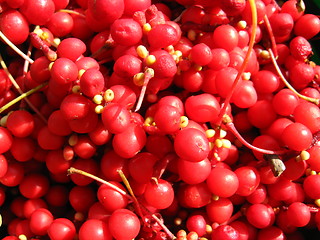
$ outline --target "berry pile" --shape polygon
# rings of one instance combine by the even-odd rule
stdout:
[[[280,3],[273,0],[57,0],[0,0],[0,115],[0,223],[2,240],[48,239],[55,240],[171,240],[303,240],[307,231],[320,232],[320,67],[315,60],[311,42],[318,38],[320,30],[320,18],[308,12],[302,0],[290,0]]]

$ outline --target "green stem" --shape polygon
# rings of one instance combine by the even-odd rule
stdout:
[[[0,53],[0,64],[6,73],[9,79],[15,88],[16,88],[20,95],[24,93],[9,71]],[[25,101],[29,106],[40,118],[44,123],[47,123],[47,121],[45,117],[41,113],[32,103],[33,102],[30,102],[28,98],[24,98]],[[28,67],[29,63],[28,61],[25,61],[24,68],[24,70],[25,72]],[[31,52],[30,50],[29,52]],[[25,73],[26,75],[26,72]]]
[[[79,12],[73,10],[67,9],[61,9],[57,11],[59,12],[63,12],[71,14],[85,18],[87,17],[83,14]]]
[[[140,207],[140,205],[131,187],[129,182],[126,177],[122,171],[123,170],[118,170],[118,172],[129,193],[131,195],[133,202],[135,205],[135,207],[140,217],[143,219],[144,216]]]
[[[131,200],[133,201],[133,198],[126,192],[120,188],[114,185],[109,182],[102,179],[94,175],[82,170],[71,167],[71,168],[68,169],[68,174],[79,174],[90,178],[98,182],[106,185],[115,190],[121,194],[125,196]]]
[[[296,91],[286,79],[282,73],[282,72],[278,65],[275,57],[271,49],[268,49],[269,53],[271,57],[272,62],[280,78],[287,87],[289,89],[300,98],[313,103],[317,105],[319,105],[320,103],[320,99],[313,98],[305,96]]]
[[[48,82],[46,82],[32,89],[25,93],[23,93],[19,96],[11,101],[0,108],[0,113],[1,113],[18,102],[30,95],[34,93],[35,92],[36,92],[48,84]]]

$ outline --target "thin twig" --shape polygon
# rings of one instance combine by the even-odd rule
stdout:
[[[287,87],[289,89],[300,98],[305,100],[317,104],[315,105],[319,105],[320,103],[320,99],[313,98],[305,96],[296,91],[286,79],[282,73],[282,72],[278,65],[274,55],[271,49],[268,49],[269,53],[271,57],[272,62],[280,78]]]
[[[79,174],[90,178],[108,186],[123,195],[130,199],[132,202],[133,200],[133,199],[127,192],[116,186],[105,180],[87,172],[82,170],[72,167],[68,169],[68,174]]]
[[[9,40],[2,32],[1,30],[0,32],[0,38],[3,39],[4,42],[9,46],[19,55],[24,59],[30,63],[31,64],[33,64],[34,60],[33,60],[24,53]]]
[[[118,172],[129,193],[131,195],[133,202],[135,205],[135,207],[140,217],[143,218],[144,216],[140,207],[140,205],[132,189],[128,180],[122,171],[123,170],[118,170]]]
[[[234,81],[232,85],[231,91],[228,94],[228,95],[224,101],[224,103],[219,115],[219,120],[217,123],[218,126],[221,125],[222,119],[225,114],[231,98],[232,97],[237,85],[247,65],[253,49],[255,42],[257,26],[257,11],[256,7],[255,0],[249,0],[250,8],[251,6],[252,18],[252,31],[250,37],[250,39],[246,55],[242,64]]]
[[[30,95],[39,90],[48,84],[48,82],[46,82],[32,89],[25,93],[23,93],[19,96],[11,101],[0,108],[0,113],[1,113],[13,105]]]
[[[24,94],[22,90],[9,71],[0,53],[0,64],[6,73],[9,79],[15,88],[16,88],[20,95],[22,95]],[[40,118],[45,123],[47,123],[47,120],[36,107],[32,104],[26,96],[24,99],[25,101],[29,106]],[[27,65],[28,61],[27,62],[26,60],[25,65]]]

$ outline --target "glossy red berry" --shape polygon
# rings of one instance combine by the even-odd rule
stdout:
[[[155,181],[150,181],[147,185],[144,193],[144,197],[147,203],[151,206],[156,208],[157,209],[164,209],[169,207],[172,203],[174,199],[174,191],[170,183],[162,179],[159,179]]]
[[[25,176],[19,186],[19,189],[22,195],[27,198],[31,199],[43,197],[47,192],[49,188],[49,179],[45,176],[41,174],[37,173],[33,173]]]
[[[188,161],[197,162],[201,161],[208,157],[209,151],[209,144],[208,140],[203,132],[194,128],[187,128],[179,131],[176,136],[174,140],[174,148],[178,156],[183,159]]]
[[[38,209],[34,211],[31,215],[30,220],[30,228],[31,230],[34,234],[42,236],[42,235],[46,235],[49,228],[54,219],[52,213],[48,210],[44,208],[38,208]]]
[[[67,84],[74,81],[78,78],[78,69],[75,63],[69,59],[67,58],[58,58],[54,63],[52,66],[51,70],[51,74],[52,80],[59,84]]]
[[[65,218],[58,218],[54,220],[48,229],[48,233],[49,237],[53,240],[71,240],[75,237],[76,233],[76,229],[75,226],[69,219]]]
[[[112,23],[116,20],[121,17],[124,11],[124,0],[120,0],[112,1],[114,0],[103,1],[101,0],[95,1],[92,0],[88,1],[88,8],[94,18],[97,22],[103,21],[107,25]]]
[[[118,44],[126,46],[131,46],[137,44],[141,41],[142,35],[142,29],[138,22],[134,21],[133,19],[127,18],[120,18],[122,19],[118,19],[111,25],[110,32],[112,37],[114,41]]]
[[[146,143],[147,137],[145,132],[142,127],[137,125],[133,124],[129,125],[127,129],[121,133],[115,134],[115,135],[112,141],[112,144],[115,151],[118,155],[124,158],[129,158],[133,157],[139,152],[142,150]]]
[[[220,197],[230,197],[234,194],[235,194],[238,189],[239,185],[239,181],[237,176],[233,171],[226,168],[222,168],[216,167],[211,170],[211,172],[206,181],[209,188],[212,193]]]
[[[29,23],[36,25],[42,25],[46,24],[54,13],[55,9],[54,1],[50,0],[25,0],[23,4],[20,8],[20,12],[26,17]]]
[[[133,239],[138,235],[140,228],[140,223],[139,219],[136,214],[131,211],[127,209],[119,209],[115,211],[114,211],[110,217],[109,220],[109,228],[110,232],[114,238],[119,239]]]
[[[160,24],[155,26],[154,26],[148,34],[148,41],[151,47],[154,49],[164,48],[175,44],[179,41],[179,37],[177,30],[172,26],[168,24]]]
[[[66,38],[61,41],[57,48],[57,51],[58,57],[65,57],[73,61],[74,61],[78,60],[81,55],[86,52],[86,46],[84,42],[77,38],[73,38],[69,37],[71,38]]]
[[[229,52],[235,48],[238,44],[239,36],[237,31],[233,26],[225,24],[219,26],[214,30],[213,35],[213,39],[212,39],[216,47],[225,49],[225,50]]]
[[[57,37],[65,37],[69,34],[70,34],[73,28],[73,19],[69,13],[63,12],[55,12],[50,18],[48,22],[46,23],[46,27]]]
[[[212,240],[235,240],[239,238],[239,234],[238,231],[229,225],[221,225],[219,226],[213,230],[211,237]]]
[[[27,20],[24,15],[20,12],[12,9],[13,10],[8,10],[2,13],[0,17],[0,28],[3,33],[12,43],[17,45],[21,44],[27,40],[29,33],[29,26]],[[16,33],[19,32],[19,34]]]
[[[312,134],[310,130],[304,125],[300,123],[293,123],[289,125],[284,129],[284,130],[281,137],[283,142],[287,146],[291,149],[297,151],[301,151],[307,149],[310,145],[312,141]]]
[[[197,95],[193,95],[187,98],[185,102],[185,110],[188,117],[193,120],[197,122],[209,122],[213,121],[217,118],[220,111],[220,105],[217,99],[213,95],[206,93],[205,93]]]
[[[112,240],[112,236],[110,233],[107,223],[101,220],[97,219],[88,219],[82,224],[79,230],[79,239],[88,240],[93,238],[99,240]]]
[[[319,18],[315,15],[311,14],[305,14],[299,18],[296,22],[294,26],[294,31],[295,35],[304,37],[305,38],[309,40],[310,39],[320,32],[320,22]]]
[[[7,127],[8,129],[14,136],[22,138],[28,136],[33,132],[34,128],[34,119],[31,113],[28,112],[23,110],[18,110],[13,112],[12,112],[9,116],[7,120]]]

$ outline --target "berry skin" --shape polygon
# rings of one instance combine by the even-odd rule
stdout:
[[[130,46],[134,45],[140,42],[140,41],[142,37],[142,31],[141,27],[137,22],[132,19],[128,18],[129,19],[123,18],[115,21],[111,26],[110,32],[112,37],[115,42],[121,45]]]
[[[237,175],[232,171],[226,168],[216,168],[218,167],[211,169],[211,172],[206,181],[209,188],[212,193],[220,197],[226,197],[224,198],[230,197],[234,194],[235,194],[238,189],[239,185],[239,181]]]
[[[66,218],[58,218],[54,220],[48,229],[48,234],[51,239],[56,240],[63,239],[67,240],[71,240],[75,237],[76,233],[76,230],[74,225],[71,221]]]
[[[176,44],[179,40],[179,36],[177,31],[175,28],[168,24],[159,24],[152,28],[150,32],[148,34],[148,41],[150,45],[153,49],[163,48]]]
[[[239,37],[238,33],[235,28],[230,25],[220,25],[222,26],[218,26],[213,33],[213,39],[212,39],[216,46],[217,47],[222,48],[229,52],[235,48],[238,45]]]
[[[9,150],[12,144],[13,139],[12,135],[6,128],[0,127],[0,133],[1,139],[0,137],[1,145],[0,150],[1,154],[4,153]]]
[[[205,135],[200,131],[194,128],[186,128],[188,129],[184,129],[180,130],[176,137],[174,141],[174,147],[176,152],[178,156],[185,160],[194,162],[198,162],[208,157],[209,149],[209,144],[207,139]]]
[[[111,0],[106,0],[108,1],[101,0],[95,1],[91,0],[89,1],[88,2],[88,9],[95,21],[100,22],[104,22],[106,25],[111,24],[116,20],[121,17],[124,11],[124,0],[115,0],[117,1]]]
[[[14,136],[22,138],[28,136],[33,132],[34,128],[34,120],[33,116],[29,112],[21,110],[17,110],[17,111],[12,112],[9,116],[7,120],[7,127],[8,129]]]
[[[127,209],[120,209],[115,211],[111,214],[111,215],[108,222],[109,224],[109,229],[112,236],[117,239],[133,239],[138,235],[140,228],[140,222],[138,217],[131,211]]]
[[[312,134],[310,130],[304,125],[300,123],[293,123],[291,124],[285,128],[282,134],[282,141],[291,149],[297,151],[301,151],[307,149],[310,145],[312,141]]]
[[[92,98],[96,95],[100,94],[104,88],[105,87],[105,83],[103,74],[99,71],[95,69],[87,69],[82,75],[80,79],[80,88],[83,94],[90,98]]]
[[[204,66],[208,64],[212,61],[212,56],[211,49],[205,44],[203,42],[192,47],[190,54],[190,58],[191,58],[193,62],[201,66]]]
[[[3,229],[9,236],[3,236],[3,240],[34,239],[71,240],[103,239],[130,240],[245,240],[253,239],[264,240],[303,239],[302,234],[320,230],[320,160],[320,120],[319,99],[320,70],[315,42],[320,31],[320,21],[317,15],[307,13],[308,1],[292,0],[282,2],[271,0],[187,0],[165,1],[135,0],[2,0],[0,4],[0,37],[2,41],[0,80],[0,181],[0,205],[3,209]]]
[[[43,25],[47,23],[50,19],[53,14],[54,14],[55,8],[54,2],[51,0],[25,0],[23,4],[20,8],[20,12],[26,17],[29,23],[36,25]]]
[[[234,229],[234,228],[229,225],[220,225],[220,226],[213,230],[211,237],[212,240],[235,240],[239,238],[239,235],[238,231]]]
[[[79,238],[84,240],[88,240],[93,238],[99,240],[112,240],[112,236],[109,231],[108,226],[104,221],[97,219],[88,219],[82,224],[79,230]]]
[[[318,17],[312,14],[304,14],[304,15],[300,17],[297,21],[294,26],[294,31],[295,35],[304,37],[305,38],[309,40],[310,39],[320,32],[320,21]]]
[[[84,42],[77,38],[65,38],[65,39],[61,41],[61,42],[58,46],[57,51],[58,57],[65,57],[75,62],[81,55],[85,53],[86,49],[86,46]]]
[[[31,231],[38,235],[46,235],[48,229],[53,221],[53,217],[52,213],[48,210],[43,208],[39,208],[32,213],[30,219],[30,227]]]
[[[164,209],[169,207],[172,203],[174,199],[174,192],[172,187],[170,183],[164,180],[160,179],[158,179],[156,183],[152,181],[147,184],[144,194],[144,196],[148,204],[158,209]]]
[[[24,15],[20,12],[16,10],[10,10],[3,12],[0,17],[0,28],[4,35],[11,41],[15,44],[17,45],[21,44],[27,40],[29,33],[29,28],[28,23]],[[19,32],[19,34],[15,33]]]
[[[220,111],[220,105],[216,98],[212,95],[211,94],[203,93],[204,94],[190,96],[185,102],[185,108],[187,116],[191,119],[197,122],[209,122],[213,121],[217,118]]]

